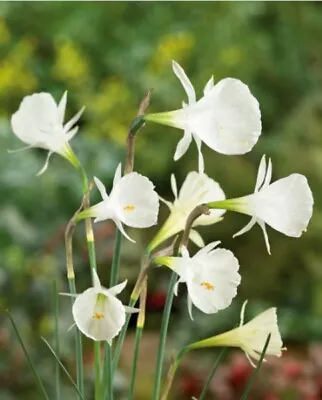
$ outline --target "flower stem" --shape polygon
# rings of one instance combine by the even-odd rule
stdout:
[[[107,382],[103,399],[105,400],[109,400],[113,399],[113,385],[112,376],[113,376],[111,368],[112,364],[111,362],[112,356],[111,346],[110,346],[107,342],[104,347],[105,361],[104,371],[104,375],[103,379],[107,379]]]
[[[167,296],[161,326],[160,338],[159,343],[156,366],[156,370],[154,382],[153,394],[152,399],[155,400],[159,400],[160,394],[161,385],[162,369],[163,363],[164,351],[167,335],[168,327],[171,311],[173,300],[174,292],[174,288],[177,278],[177,274],[173,271],[171,277],[169,284]]]
[[[55,346],[55,351],[58,358],[59,358],[60,354],[59,330],[59,310],[58,291],[57,282],[55,279],[53,282],[53,293],[54,315],[54,324]],[[60,400],[60,368],[59,364],[55,363],[55,382],[56,396],[56,400]]]
[[[77,327],[75,330],[75,335],[76,357],[76,366],[77,384],[80,393],[79,400],[80,398],[81,400],[84,395],[84,386],[83,365],[82,340],[81,334]],[[68,278],[69,288],[71,294],[76,295],[75,277],[72,278]],[[73,304],[75,300],[76,299],[72,298],[72,306]]]
[[[210,384],[212,380],[219,365],[221,360],[228,351],[228,348],[223,348],[219,354],[219,355],[216,360],[212,370],[208,377],[206,382],[204,386],[201,394],[199,398],[199,400],[205,400],[209,387]]]
[[[140,344],[144,328],[145,320],[146,299],[147,293],[147,278],[146,276],[143,282],[141,291],[140,296],[140,309],[137,321],[135,341],[134,351],[134,355],[132,369],[130,387],[128,400],[132,400],[133,398],[135,386],[137,365]]]

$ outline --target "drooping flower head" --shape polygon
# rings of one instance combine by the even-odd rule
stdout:
[[[74,320],[79,330],[88,337],[96,341],[106,341],[110,342],[119,332],[125,323],[125,316],[126,312],[138,312],[138,310],[130,307],[124,306],[120,300],[115,297],[122,292],[128,282],[126,281],[109,289],[107,289],[101,286],[97,273],[93,269],[93,275],[94,285],[77,296],[73,305],[72,311]]]
[[[221,242],[212,242],[200,250],[191,258],[187,250],[183,245],[182,250],[182,257],[156,257],[155,262],[168,266],[180,276],[174,289],[175,294],[177,295],[178,287],[179,283],[186,283],[188,292],[188,309],[192,320],[192,304],[205,313],[210,314],[226,308],[230,305],[232,300],[237,295],[237,288],[240,282],[241,278],[238,272],[239,266],[238,260],[234,256],[232,252],[226,249],[218,248],[214,248]]]
[[[94,178],[95,183],[102,197],[102,201],[85,210],[78,215],[78,219],[90,217],[94,217],[96,222],[112,219],[115,223],[117,227],[127,239],[134,242],[127,234],[123,228],[123,224],[136,228],[146,228],[156,224],[158,215],[159,205],[159,199],[157,193],[155,192],[153,183],[146,177],[134,172],[132,172],[122,177],[121,174],[121,164],[119,164],[116,170],[113,182],[113,187],[109,195],[107,193],[103,184],[98,178]]]
[[[54,153],[58,153],[78,168],[80,164],[68,143],[78,131],[78,126],[74,126],[82,115],[84,107],[70,120],[67,123],[63,124],[67,100],[67,93],[66,91],[57,105],[51,94],[42,92],[24,97],[17,112],[12,115],[11,121],[12,129],[15,135],[27,145],[24,149],[36,147],[41,148],[49,151],[44,167],[39,171],[38,175],[42,174],[47,169],[50,156]]]
[[[194,171],[188,174],[185,179],[179,192],[178,192],[176,180],[174,175],[171,176],[171,186],[175,198],[173,203],[167,201],[160,197],[160,200],[166,204],[170,210],[170,215],[156,236],[149,245],[149,249],[152,250],[165,240],[178,233],[184,230],[188,216],[196,206],[207,202],[215,198],[219,200],[225,199],[225,194],[217,182],[210,178],[205,174],[200,174]],[[225,210],[211,210],[209,215],[202,215],[194,221],[193,226],[208,225],[213,224],[221,220]],[[190,233],[190,239],[196,243],[200,247],[204,246],[203,240],[197,231],[192,229]]]
[[[201,143],[203,142],[212,149],[220,153],[228,155],[244,154],[250,151],[256,143],[261,133],[261,116],[258,102],[244,83],[237,79],[231,78],[225,78],[214,85],[213,78],[209,80],[204,89],[204,96],[197,101],[193,86],[182,68],[177,63],[173,61],[173,70],[181,82],[188,96],[188,104],[183,103],[183,108],[174,111],[145,115],[144,119],[184,130],[184,136],[178,144],[175,155],[175,160],[179,159],[187,150],[193,137],[196,142],[199,154],[199,171],[203,173],[204,167],[203,158],[201,152]]]
[[[233,236],[237,236],[249,231],[257,222],[263,231],[268,252],[270,253],[270,247],[265,225],[266,223],[278,231],[290,237],[300,237],[306,229],[313,212],[313,196],[307,181],[306,177],[300,174],[292,174],[287,177],[283,178],[271,183],[272,171],[272,164],[270,159],[267,166],[265,156],[263,156],[260,163],[254,193],[244,197],[209,203],[208,207],[220,208],[238,212],[252,216],[252,218],[246,226]]]
[[[271,335],[265,355],[280,357],[282,353],[283,347],[282,341],[278,326],[276,308],[270,308],[260,314],[244,325],[244,315],[246,304],[248,302],[244,302],[241,312],[241,317],[240,326],[227,332],[218,335],[189,345],[189,349],[196,348],[200,348],[220,346],[227,347],[239,347],[244,351],[251,364],[255,366],[252,360],[258,361],[259,360],[268,336]]]

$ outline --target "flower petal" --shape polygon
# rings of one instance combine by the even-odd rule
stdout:
[[[108,297],[101,293],[99,295],[94,288],[88,289],[77,297],[73,305],[73,315],[76,325],[83,334],[92,339],[98,341],[109,341],[112,339],[118,334],[125,322],[125,308],[119,300],[112,296]]]
[[[78,121],[83,113],[85,109],[85,107],[83,106],[78,113],[75,114],[64,126],[64,131],[67,133]]]
[[[254,192],[258,192],[262,185],[264,181],[266,173],[266,157],[264,154],[261,159],[260,164],[258,170],[257,176],[256,183],[255,187]]]
[[[172,63],[172,67],[175,74],[177,76],[184,88],[188,97],[189,104],[195,103],[196,99],[195,91],[190,81],[182,67],[176,62],[173,59]]]
[[[204,160],[203,155],[201,150],[202,142],[200,138],[196,136],[194,136],[195,141],[197,146],[198,154],[198,168],[199,174],[203,174],[204,172],[204,168],[205,168],[204,164]]]
[[[175,199],[179,198],[178,197],[178,193],[176,179],[174,174],[171,174],[170,182],[171,184],[171,188]]]
[[[188,130],[184,130],[184,135],[178,143],[176,149],[174,156],[174,161],[176,161],[180,159],[186,152],[187,151],[192,140],[192,136],[190,132]]]
[[[205,96],[211,91],[214,86],[214,78],[212,75],[211,77],[206,84],[203,91]]]
[[[187,109],[187,119],[186,126],[212,149],[220,153],[229,155],[240,154],[244,154],[250,151],[257,142],[261,132],[261,116],[258,102],[254,96],[250,92],[248,87],[238,79],[226,78],[217,83],[210,92],[195,104]]]
[[[250,221],[239,231],[233,235],[233,239],[234,238],[243,234],[247,232],[255,225],[257,221],[256,217],[252,217]]]
[[[69,131],[67,131],[69,132],[65,134],[67,142],[68,141],[70,141],[77,133],[79,129],[78,125],[77,127],[76,125],[74,128]]]
[[[103,183],[96,177],[94,177],[94,182],[101,195],[101,196],[104,201],[108,201],[109,200],[109,196],[107,194],[106,189]]]
[[[120,231],[127,239],[133,243],[136,243],[136,241],[130,238],[127,233],[126,233],[124,229],[121,221],[117,219],[113,219],[117,227]]]
[[[201,248],[205,246],[205,244],[203,239],[200,234],[196,230],[192,229],[191,228],[189,236],[190,240],[194,243],[199,247]]]
[[[132,227],[143,228],[149,227],[156,224],[159,210],[159,199],[157,194],[154,190],[154,185],[149,179],[135,172],[133,172],[122,177],[120,181],[114,186],[110,196],[111,203],[119,219],[125,224]]]
[[[43,174],[47,169],[49,164],[49,160],[51,156],[54,153],[50,151],[49,151],[46,158],[44,165],[41,169],[36,175],[37,176],[39,176]]]
[[[119,294],[124,290],[126,286],[128,281],[126,280],[123,281],[123,282],[119,284],[108,289],[107,289],[110,294],[114,296],[118,295]]]
[[[313,198],[312,193],[305,176],[298,174],[292,174],[292,175],[274,182],[259,192],[249,197],[252,204],[253,211],[258,219],[260,219],[278,231],[292,237],[299,237],[306,229],[313,212]]]
[[[64,120],[66,107],[67,101],[67,91],[65,91],[58,105],[58,116],[60,124],[63,124]]]
[[[97,292],[101,290],[101,284],[96,270],[94,269],[92,269],[92,273],[93,285],[94,288]]]
[[[122,174],[122,165],[123,164],[119,163],[115,171],[115,173],[113,181],[113,187],[116,186],[117,183],[121,180]]]
[[[257,220],[258,223],[262,230],[264,237],[266,247],[269,255],[271,255],[270,245],[268,235],[266,229],[265,222],[261,220]]]

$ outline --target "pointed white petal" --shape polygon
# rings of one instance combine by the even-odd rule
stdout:
[[[189,107],[188,113],[186,119],[186,127],[188,128],[212,149],[220,153],[229,155],[238,154],[244,154],[250,151],[257,142],[261,132],[261,116],[258,102],[249,90],[249,88],[238,79],[227,78],[222,80],[213,87],[206,96],[201,99],[194,105]]]
[[[209,253],[217,247],[221,242],[222,241],[214,241],[209,243],[199,250],[193,257],[193,259],[199,258],[205,256],[203,255],[208,255],[208,253]]]
[[[21,152],[29,149],[35,147],[32,145],[27,145],[29,146],[25,146],[21,148],[15,149],[7,149],[7,152],[10,154]]]
[[[261,187],[264,181],[266,173],[266,157],[264,154],[261,159],[260,164],[258,170],[257,176],[256,183],[255,187],[254,192],[258,192],[258,191]]]
[[[175,284],[173,290],[174,295],[177,296],[178,296],[178,287],[180,282],[181,284],[180,277]]]
[[[182,67],[176,62],[173,59],[172,63],[172,67],[175,74],[177,76],[184,88],[188,97],[189,104],[191,104],[195,102],[196,101],[196,97],[194,89],[190,81]]]
[[[67,101],[67,91],[65,91],[58,105],[58,113],[59,123],[63,125],[65,113]]]
[[[140,310],[137,308],[132,307],[128,306],[124,306],[125,312],[128,313],[138,313]]]
[[[136,243],[136,241],[130,238],[127,234],[124,229],[121,221],[117,219],[114,219],[114,221],[117,227],[124,236],[130,241],[134,243]]]
[[[54,153],[50,151],[49,151],[46,158],[44,165],[41,169],[36,175],[37,176],[39,176],[43,174],[47,169],[49,164],[49,160],[51,156]]]
[[[180,250],[183,257],[183,258],[190,259],[190,257],[188,249],[187,250],[186,246],[181,246],[181,249]]]
[[[121,179],[113,189],[110,195],[111,203],[118,219],[128,226],[139,228],[146,228],[152,226],[157,223],[159,207],[159,199],[157,193],[155,192],[153,183],[146,177],[134,172],[133,172],[122,177]]]
[[[205,96],[206,95],[211,91],[211,90],[214,86],[214,78],[212,75],[211,77],[206,84],[203,91]]]
[[[270,256],[271,254],[270,245],[267,232],[266,229],[265,222],[261,220],[257,220],[257,221],[263,232],[265,243],[267,250],[269,254]]]
[[[78,121],[83,113],[85,109],[85,107],[83,106],[78,113],[67,122],[64,126],[64,131],[67,133]]]
[[[120,180],[122,176],[122,165],[123,164],[119,163],[115,171],[115,173],[113,181],[113,188],[115,187]]]
[[[270,158],[268,162],[267,170],[264,183],[263,182],[263,187],[261,188],[263,188],[269,185],[271,181],[272,175],[272,163]]]
[[[97,291],[101,290],[101,284],[96,270],[94,269],[92,269],[92,273],[93,285],[94,289]]]
[[[187,295],[187,300],[188,312],[191,319],[192,320],[194,320],[192,314],[192,301],[188,293]]]
[[[233,239],[234,238],[243,234],[247,232],[255,225],[257,221],[256,217],[252,217],[250,221],[239,231],[233,235]]]
[[[204,240],[203,239],[199,233],[196,230],[192,229],[191,228],[189,236],[190,240],[192,240],[197,246],[201,248],[205,246]]]
[[[115,296],[119,294],[123,291],[127,284],[127,280],[124,280],[123,282],[119,284],[108,289],[108,291],[111,295]]]
[[[245,300],[243,303],[240,314],[240,322],[239,326],[242,326],[244,323],[244,319],[246,306],[248,302],[248,300]]]
[[[171,184],[171,188],[174,195],[174,198],[177,199],[178,197],[178,193],[176,179],[174,174],[171,174],[170,182]]]
[[[79,127],[77,126],[75,127],[66,133],[66,140],[69,141],[75,136],[79,129]]]
[[[103,183],[96,177],[94,177],[94,182],[101,195],[102,199],[105,201],[109,200],[109,196],[107,195],[105,187]]]
[[[180,159],[186,152],[187,151],[192,140],[192,136],[190,132],[188,130],[184,130],[184,135],[178,143],[176,149],[174,156],[174,161],[176,161]]]
[[[173,204],[169,201],[166,200],[160,196],[159,195],[159,200],[165,204],[169,209],[171,212],[173,208]]]
[[[203,174],[204,172],[204,168],[205,168],[204,164],[204,160],[203,155],[201,150],[202,142],[200,138],[196,136],[194,136],[195,141],[197,146],[198,154],[198,168],[199,174]]]

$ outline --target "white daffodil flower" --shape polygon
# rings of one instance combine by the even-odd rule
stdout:
[[[258,172],[254,193],[247,196],[235,199],[230,199],[220,202],[207,203],[209,207],[222,208],[228,210],[235,211],[252,216],[252,218],[246,226],[234,235],[234,237],[242,234],[248,231],[258,222],[263,232],[268,253],[270,254],[270,247],[265,225],[267,224],[278,231],[290,237],[299,237],[305,232],[313,211],[313,196],[307,181],[306,177],[300,174],[292,174],[284,178],[271,183],[272,171],[272,164],[270,159],[266,167],[266,160],[264,155],[261,160]]]
[[[206,203],[215,198],[219,200],[225,199],[225,195],[219,184],[205,174],[200,174],[194,171],[188,174],[185,179],[178,194],[178,191],[175,176],[171,174],[171,187],[175,198],[173,203],[167,201],[160,197],[160,200],[168,206],[170,210],[170,215],[156,236],[149,245],[151,251],[161,243],[179,232],[184,230],[188,216],[192,212],[194,208],[201,204]],[[225,210],[211,210],[209,215],[202,215],[194,221],[193,226],[208,225],[213,224],[221,220]],[[192,229],[190,233],[190,238],[198,247],[204,247],[204,242],[201,236],[196,230]]]
[[[192,257],[190,257],[187,249],[183,246],[181,250],[182,252],[182,257],[156,257],[154,262],[167,266],[178,274],[179,278],[175,286],[174,292],[177,296],[178,287],[179,283],[186,283],[188,292],[188,308],[189,314],[192,320],[192,304],[205,313],[210,314],[226,308],[231,304],[232,300],[237,294],[237,288],[240,283],[241,278],[238,272],[239,264],[232,252],[228,250],[219,248],[214,248],[221,242],[212,242],[200,250]]]
[[[93,286],[82,293],[77,295],[72,308],[73,317],[76,325],[81,332],[88,337],[96,341],[106,341],[110,342],[119,333],[125,322],[126,316],[126,312],[131,313],[139,311],[135,308],[124,306],[120,300],[115,297],[123,291],[128,281],[126,281],[108,289],[101,286],[97,273],[93,269]]]
[[[280,357],[282,353],[282,350],[287,350],[281,346],[283,346],[281,337],[278,326],[276,308],[269,308],[244,325],[244,314],[247,301],[242,305],[240,326],[227,332],[195,343],[189,346],[189,348],[199,348],[219,346],[228,347],[239,347],[244,351],[252,366],[256,367],[252,360],[258,361],[260,357],[269,334],[271,335],[265,354],[273,356]]]
[[[244,154],[250,151],[256,143],[261,133],[261,115],[258,102],[244,83],[237,79],[231,78],[225,78],[214,85],[213,78],[209,80],[204,89],[204,96],[197,101],[193,86],[182,68],[173,60],[173,68],[174,72],[181,82],[188,96],[188,105],[184,104],[182,109],[163,113],[147,114],[143,117],[147,121],[151,121],[185,130],[184,135],[178,144],[174,158],[179,159],[187,150],[193,137],[196,142],[199,154],[199,169],[202,173],[204,166],[201,150],[201,141],[212,149],[220,153],[228,155]]]
[[[57,105],[51,94],[42,92],[24,97],[17,111],[12,115],[11,122],[13,132],[19,139],[27,144],[27,147],[17,150],[13,150],[12,152],[24,150],[30,148],[42,148],[49,151],[44,165],[37,175],[44,173],[48,166],[50,156],[54,153],[58,153],[69,161],[77,168],[80,166],[79,162],[68,143],[78,131],[78,126],[74,126],[82,115],[84,107],[71,119],[67,123],[63,124],[67,100],[67,93],[66,91]]]
[[[130,227],[139,228],[146,228],[156,224],[159,210],[159,199],[157,193],[155,192],[153,183],[146,177],[134,172],[132,172],[122,177],[121,174],[121,164],[119,164],[116,170],[114,178],[112,191],[108,195],[103,184],[98,178],[94,177],[94,181],[102,197],[103,201],[81,212],[77,217],[78,220],[90,217],[94,217],[96,222],[112,219],[118,228],[126,238],[133,242],[136,242],[128,236],[123,227],[124,224]]]

